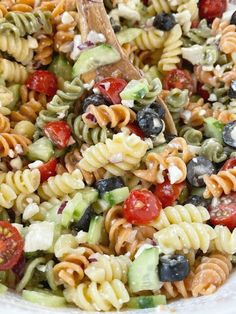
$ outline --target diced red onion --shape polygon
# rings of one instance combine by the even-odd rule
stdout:
[[[93,47],[95,45],[90,41],[86,41],[88,42],[85,42],[79,45],[78,48],[78,49],[82,51],[83,50]]]
[[[60,214],[62,213],[67,204],[67,201],[66,201],[62,203],[58,209],[57,213]]]

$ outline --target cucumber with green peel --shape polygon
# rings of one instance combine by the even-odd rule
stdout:
[[[214,138],[219,141],[219,143],[223,144],[223,132],[224,124],[219,121],[216,119],[212,117],[211,117],[204,119],[204,128],[205,136],[209,138]]]
[[[81,193],[83,200],[84,200],[88,203],[91,204],[95,202],[98,198],[98,191],[96,189],[89,187],[85,187],[84,189],[79,192]]]
[[[94,210],[94,211],[96,214],[100,214],[106,211],[110,208],[111,208],[110,204],[106,201],[102,199],[98,199],[92,206]]]
[[[123,187],[121,188],[115,189],[111,191],[107,192],[104,193],[102,197],[103,200],[107,202],[110,206],[111,207],[125,201],[128,198],[129,194],[129,188],[127,187]]]
[[[141,79],[139,80],[131,80],[120,94],[121,99],[124,100],[138,100],[136,101],[143,99],[148,92],[149,92],[149,88],[148,81],[145,79]]]
[[[23,290],[22,294],[22,298],[27,301],[38,304],[43,306],[52,307],[62,307],[66,306],[66,301],[64,297],[62,296],[60,296],[54,295],[48,292],[38,291]]]
[[[103,44],[87,50],[81,52],[76,62],[73,67],[72,74],[73,78],[78,77],[84,73],[95,70],[100,67],[118,62],[121,58],[120,54],[116,49],[111,46],[107,44]]]
[[[129,267],[128,274],[128,283],[130,291],[133,293],[146,290],[159,290],[161,286],[158,276],[158,271],[157,269],[159,261],[159,250],[156,246],[145,250],[135,259]]]
[[[17,104],[20,100],[20,89],[21,85],[19,84],[14,84],[8,87],[8,89],[12,92],[13,96],[13,99],[11,103],[6,106],[8,108],[11,110],[14,110]]]
[[[156,295],[152,296],[145,296],[135,297],[131,297],[129,302],[125,305],[129,308],[136,309],[140,309],[153,308],[158,306],[159,305],[165,305],[167,304],[166,297],[165,295]]]
[[[91,219],[88,232],[88,243],[93,244],[97,244],[101,243],[103,239],[104,227],[104,217],[102,216],[95,216]]]
[[[63,56],[62,55],[58,55],[54,57],[52,62],[49,67],[48,70],[54,73],[57,77],[61,77],[66,81],[71,81],[72,79],[72,67],[68,60]]]
[[[73,217],[76,210],[78,214],[82,207],[87,206],[87,204],[82,198],[82,197],[81,193],[78,192],[72,199],[68,201],[62,213],[61,220],[61,225],[66,228],[68,228],[69,224],[74,221],[74,219]]]
[[[129,43],[137,38],[142,32],[142,30],[138,28],[128,28],[128,29],[121,31],[118,33],[116,33],[116,35],[120,45],[122,45],[126,43]]]
[[[0,294],[3,294],[7,292],[8,288],[8,287],[1,283],[0,284]]]
[[[28,147],[28,151],[27,156],[30,161],[34,161],[39,160],[46,162],[50,160],[50,159],[54,154],[53,144],[52,144],[50,140],[45,137],[42,137],[30,145]]]

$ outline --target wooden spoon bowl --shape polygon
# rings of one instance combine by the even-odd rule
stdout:
[[[80,17],[80,28],[82,39],[82,41],[86,41],[87,36],[89,31],[93,30],[104,35],[106,39],[106,42],[115,48],[119,51],[121,57],[120,61],[113,64],[100,67],[97,71],[98,75],[105,77],[111,76],[115,73],[119,73],[119,77],[120,76],[128,81],[133,80],[139,80],[142,76],[141,72],[132,64],[124,53],[117,39],[112,27],[108,16],[103,3],[103,0],[77,0],[77,7]],[[177,134],[176,128],[171,115],[164,101],[158,96],[156,100],[165,110],[165,123],[167,132],[173,134]]]

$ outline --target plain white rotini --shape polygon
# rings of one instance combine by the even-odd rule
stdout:
[[[6,59],[0,59],[0,74],[3,79],[9,82],[14,83],[21,83],[23,84],[26,80],[28,76],[27,68],[22,65],[15,62],[12,62]]]
[[[139,49],[144,50],[154,50],[158,49],[163,48],[164,43],[166,39],[166,33],[160,30],[150,29],[152,30],[142,30],[142,33],[135,39],[135,43],[138,47]]]
[[[30,194],[36,191],[39,186],[40,182],[40,173],[38,169],[29,170],[29,169],[22,170],[24,171],[19,170],[15,172],[10,171],[6,173],[2,172],[0,172],[0,184],[5,183],[11,187],[15,192],[18,195],[22,193],[25,194]]]
[[[130,259],[126,256],[122,255],[118,256],[114,256],[102,255],[97,253],[95,258],[98,261],[90,263],[86,269],[85,268],[85,273],[92,282],[102,283],[106,281],[110,282],[114,279],[118,279],[125,283],[127,282],[128,267],[131,263]]]
[[[170,31],[166,41],[165,41],[162,55],[158,65],[159,70],[163,72],[168,71],[169,71],[176,68],[176,66],[180,61],[181,50],[182,42],[181,40],[182,32],[181,28],[179,24],[176,24]]]
[[[160,214],[158,218],[150,224],[158,230],[159,230],[163,229],[167,227],[172,224],[178,224],[182,222],[193,223],[193,222],[202,223],[206,222],[210,217],[208,210],[204,207],[200,206],[195,206],[191,204],[187,204],[183,206],[179,205],[171,206],[169,206],[163,209]]]
[[[188,11],[189,12],[191,17],[191,21],[193,21],[197,19],[198,17],[198,11],[199,13],[197,2],[199,1],[194,0],[191,0],[187,1],[183,3],[178,6],[177,11],[178,12]]]
[[[235,254],[236,252],[236,229],[235,229],[231,232],[226,226],[218,225],[214,228],[216,234],[216,238],[212,241],[212,248],[210,249],[215,249],[218,251],[223,253],[224,254]]]
[[[56,175],[55,177],[51,177],[39,187],[38,192],[38,193],[42,199],[47,200],[48,200],[54,197],[63,197],[77,190],[83,189],[84,187],[83,177],[79,169],[77,169],[71,173],[64,173],[61,175]]]
[[[167,254],[175,252],[177,250],[186,250],[195,249],[193,250],[201,249],[205,253],[207,252],[213,239],[216,238],[216,234],[213,228],[207,224],[197,223],[191,223],[183,222],[178,224],[174,224],[157,232],[154,236],[158,243],[160,247],[161,251]]]
[[[12,207],[17,196],[14,190],[8,185],[4,183],[3,182],[0,186],[0,206],[7,209]]]
[[[88,283],[83,283],[78,285],[77,288],[68,288],[64,290],[64,296],[68,302],[72,302],[77,305],[80,309],[90,311],[108,311],[114,308],[118,310],[122,308],[123,304],[128,302],[130,298],[127,290],[123,283],[119,279],[115,279],[110,282],[103,282],[102,284],[98,284],[94,282]]]
[[[22,214],[27,206],[28,205],[32,203],[39,204],[40,204],[40,197],[36,194],[35,193],[27,194],[22,193],[18,195],[14,203],[13,209],[18,213]]]
[[[169,1],[163,0],[151,0],[150,3],[151,4],[149,8],[148,9],[149,12],[154,13],[169,13],[171,12],[171,8],[168,2]]]

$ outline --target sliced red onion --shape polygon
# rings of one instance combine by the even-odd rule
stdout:
[[[66,201],[62,203],[58,209],[57,213],[59,214],[63,214],[62,213],[68,202],[69,201]]]
[[[15,274],[18,280],[19,280],[23,277],[25,269],[25,265],[26,263],[24,254],[23,253],[15,266],[13,266],[12,270]]]
[[[82,51],[83,50],[93,47],[94,45],[91,41],[87,41],[83,43],[78,46],[78,49]]]
[[[90,257],[88,258],[89,262],[97,262],[97,259],[93,257],[92,258]]]
[[[87,119],[95,123],[96,121],[96,119],[94,115],[90,113],[89,112],[86,116]]]

